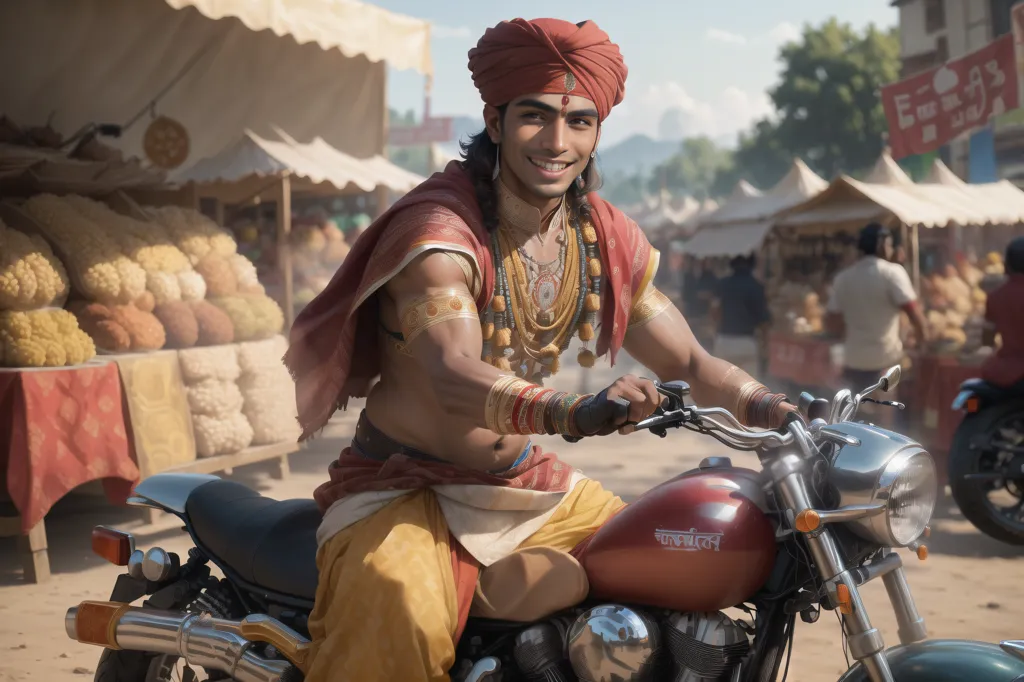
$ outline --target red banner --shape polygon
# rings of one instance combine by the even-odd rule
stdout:
[[[882,102],[889,125],[889,143],[894,159],[934,151],[959,135],[987,123],[989,119],[1019,107],[1018,82],[1015,65],[1014,38],[1008,33],[973,53],[902,81],[882,87]]]
[[[389,128],[388,144],[392,146],[417,146],[450,141],[453,136],[453,119],[449,117],[440,117],[438,118],[428,118],[419,125],[411,127],[393,127]]]

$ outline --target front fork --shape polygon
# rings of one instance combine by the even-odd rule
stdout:
[[[826,586],[830,600],[842,613],[850,654],[865,667],[872,682],[896,682],[884,654],[885,647],[882,635],[871,623],[859,592],[859,585],[876,577],[882,578],[897,618],[901,644],[908,644],[926,639],[927,633],[923,619],[917,611],[899,556],[887,553],[882,559],[859,569],[848,570],[844,565],[833,535],[826,525],[814,531],[803,534],[818,571]],[[794,452],[780,455],[770,466],[769,470],[786,507],[796,515],[813,508],[808,495],[804,468],[807,460]]]

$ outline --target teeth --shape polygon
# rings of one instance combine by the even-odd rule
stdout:
[[[546,170],[555,172],[563,170],[570,164],[566,163],[558,163],[544,162],[531,159],[531,161],[533,164]]]

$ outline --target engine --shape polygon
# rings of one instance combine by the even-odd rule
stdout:
[[[517,636],[514,649],[516,664],[528,681],[535,682],[642,682],[670,679],[676,682],[698,682],[728,680],[736,667],[749,652],[749,639],[740,624],[720,612],[702,613],[668,613],[659,617],[647,611],[614,604],[604,604],[590,609],[575,618],[565,617],[529,627]]]

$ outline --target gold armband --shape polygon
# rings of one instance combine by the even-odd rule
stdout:
[[[423,296],[414,300],[405,307],[401,315],[401,328],[406,344],[410,343],[420,334],[427,329],[441,323],[460,318],[478,320],[479,316],[474,300],[465,292],[452,289],[447,291]]]
[[[653,284],[649,284],[643,293],[636,302],[632,309],[627,328],[633,328],[642,326],[662,313],[673,304],[671,300],[658,290]]]
[[[485,423],[488,429],[499,434],[520,434],[577,435],[575,425],[575,411],[589,395],[559,392],[531,383],[514,376],[502,376],[492,385],[485,402]]]

